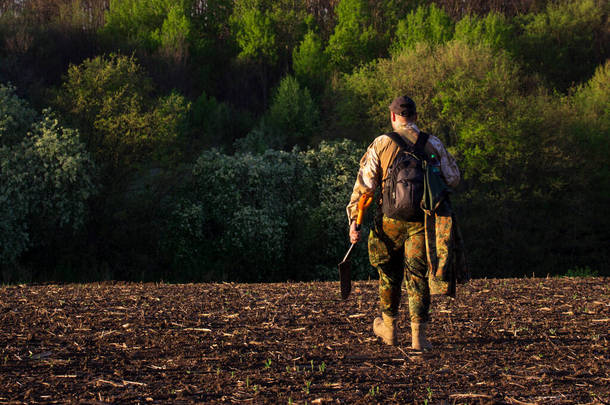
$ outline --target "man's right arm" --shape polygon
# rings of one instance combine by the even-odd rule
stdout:
[[[367,149],[360,162],[360,166],[350,199],[350,201],[346,209],[350,227],[357,217],[357,204],[362,194],[373,194],[380,181],[381,171],[380,162],[378,152],[376,147],[379,142],[379,138],[377,138]]]

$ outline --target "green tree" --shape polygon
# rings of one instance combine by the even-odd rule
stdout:
[[[175,93],[165,97],[154,98],[152,83],[133,57],[112,55],[107,57],[100,56],[86,60],[80,65],[70,67],[62,87],[57,92],[55,103],[70,123],[80,129],[81,137],[107,175],[109,181],[115,182],[117,173],[127,173],[153,158],[157,164],[175,157],[182,133],[181,128],[186,118],[189,105],[183,97]]]
[[[455,33],[454,38],[473,45],[482,43],[494,49],[503,49],[508,50],[512,49],[514,37],[516,34],[514,25],[502,14],[492,12],[483,17],[473,15],[465,15],[455,26]]]
[[[64,120],[80,130],[80,134],[99,167],[101,191],[91,203],[92,214],[97,219],[89,225],[91,238],[79,242],[74,263],[92,261],[102,267],[121,269],[120,278],[141,279],[143,269],[155,270],[156,249],[158,235],[159,205],[170,183],[175,182],[169,172],[181,163],[186,139],[190,103],[181,95],[175,92],[158,97],[150,79],[133,57],[110,55],[86,60],[80,65],[70,67],[62,87],[56,90],[55,103],[62,113]],[[113,277],[114,273],[110,272],[104,277]]]
[[[298,45],[308,30],[312,30],[314,24],[313,19],[308,13],[308,8],[306,2],[295,2],[292,0],[276,0],[270,2],[269,8],[270,12],[270,16],[274,24],[276,35],[276,40],[279,63],[279,68],[284,72],[289,68],[292,58],[292,52]]]
[[[575,266],[591,266],[595,269],[609,269],[610,253],[607,242],[610,235],[610,222],[605,215],[600,215],[610,204],[610,168],[607,163],[610,152],[610,61],[598,67],[590,80],[574,89],[566,99],[567,103],[566,109],[562,113],[571,118],[569,122],[570,130],[573,134],[572,148],[578,153],[579,158],[576,169],[570,179],[573,192],[582,198],[578,219],[569,218],[571,225],[568,229],[571,237],[563,239],[563,249],[574,253],[578,257],[586,256],[586,260],[581,259]]]
[[[305,36],[299,46],[294,48],[292,56],[293,60],[293,69],[296,77],[300,83],[310,89],[315,95],[321,93],[329,76],[329,61],[327,55],[324,51],[324,47],[321,39],[315,32],[310,30]]]
[[[230,20],[232,34],[240,49],[239,57],[245,60],[254,61],[272,66],[279,62],[289,62],[291,51],[303,35],[306,27],[306,9],[304,4],[287,0],[272,1],[264,0],[242,0],[235,3]]]
[[[248,112],[235,109],[234,107],[227,103],[218,101],[215,97],[209,96],[204,92],[194,101],[190,113],[190,130],[193,134],[192,136],[194,144],[192,149],[198,155],[202,149],[214,147],[230,149],[236,139],[244,136],[252,127],[253,118]]]
[[[233,27],[234,35],[236,41],[240,48],[239,57],[243,59],[263,63],[272,64],[277,61],[276,35],[273,22],[268,12],[260,10],[258,7],[244,8],[236,8],[230,20]]]
[[[230,66],[231,59],[239,52],[230,35],[229,19],[233,10],[233,0],[208,0],[204,2],[196,0],[190,0],[189,15],[190,20],[189,41],[189,67],[196,78],[191,86],[194,95],[199,94],[203,91],[219,94],[226,90],[227,66]]]
[[[334,31],[330,38],[326,51],[333,66],[341,72],[348,72],[360,65],[368,62],[379,55],[378,44],[378,36],[371,24],[371,18],[367,0],[341,0],[335,8],[337,21]]]
[[[237,141],[239,149],[254,152],[262,152],[267,149],[290,149],[296,145],[304,146],[309,144],[319,128],[320,122],[320,113],[310,94],[309,90],[300,86],[297,80],[292,76],[285,76],[279,84],[274,93],[271,105],[259,124],[245,139]]]
[[[254,0],[236,3],[230,19],[231,33],[239,48],[238,60],[244,64],[245,69],[257,72],[257,79],[260,84],[260,100],[263,107],[267,107],[268,91],[270,76],[270,70],[274,67],[278,60],[277,35],[274,22],[268,9],[262,2]],[[248,76],[244,72],[244,77]]]
[[[610,61],[606,61],[605,63],[598,66],[593,76],[590,80],[576,88],[571,98],[573,108],[583,122],[587,122],[594,126],[600,138],[604,138],[608,143],[608,131],[610,131]]]
[[[280,147],[298,145],[303,146],[308,144],[318,129],[319,125],[319,111],[310,94],[309,90],[300,86],[297,80],[291,76],[286,76],[280,83],[274,94],[273,100],[268,112],[268,124],[274,137],[280,141]]]
[[[174,2],[167,12],[167,15],[162,24],[161,29],[155,32],[155,38],[160,44],[162,54],[175,60],[183,62],[186,58],[189,47],[188,42],[190,27],[190,21],[187,16],[188,9],[179,3]]]
[[[111,0],[105,17],[106,21],[103,31],[113,37],[121,37],[133,44],[150,52],[159,51],[163,54],[170,57],[176,61],[184,62],[188,49],[187,40],[189,36],[190,22],[188,15],[189,9],[187,0],[172,1],[168,0]]]
[[[454,29],[454,23],[444,10],[440,9],[433,3],[429,6],[419,6],[416,10],[412,11],[403,19],[398,22],[395,39],[391,46],[392,53],[396,53],[405,48],[413,48],[416,44],[421,42],[433,45],[443,44],[448,41],[453,37]]]
[[[409,1],[397,0],[381,0],[375,2],[375,5],[371,8],[373,25],[377,32],[383,33],[389,38],[394,36],[398,22],[406,17],[409,12],[418,7],[422,2],[422,0],[413,0]]]

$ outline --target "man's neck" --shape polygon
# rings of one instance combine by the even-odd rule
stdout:
[[[406,122],[408,123],[396,125],[394,129],[397,133],[406,138],[412,143],[414,144],[417,140],[418,135],[420,131],[414,123]]]
[[[398,126],[394,128],[395,132],[396,132],[407,139],[412,143],[415,144],[417,140],[419,133],[421,132],[415,123],[409,122]],[[426,154],[430,155],[431,153],[435,153],[430,143],[428,141],[424,148]]]
[[[415,122],[407,122],[403,124],[399,124],[398,129],[402,129],[410,131],[415,131],[413,132],[419,133],[420,131]]]

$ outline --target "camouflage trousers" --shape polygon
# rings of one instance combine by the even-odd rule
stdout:
[[[424,227],[423,222],[409,222],[393,219],[384,216],[375,220],[375,225],[370,233],[368,241],[369,258],[372,265],[379,271],[379,286],[380,308],[383,313],[393,317],[397,316],[401,297],[401,287],[404,277],[408,295],[410,318],[412,322],[423,323],[429,321],[430,293],[427,276],[427,268]]]

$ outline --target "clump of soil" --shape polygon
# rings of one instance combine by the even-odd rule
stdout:
[[[377,313],[377,282],[356,282],[349,300],[341,302],[338,282],[267,284],[189,284],[185,285],[118,283],[0,287],[0,403],[128,402],[133,403],[348,403],[550,403],[610,403],[610,357],[608,347],[610,323],[610,290],[608,278],[523,279],[476,280],[458,288],[458,298],[433,297],[430,339],[436,349],[424,354],[411,351],[405,291],[403,298],[400,345],[388,348],[372,335],[372,322]]]

